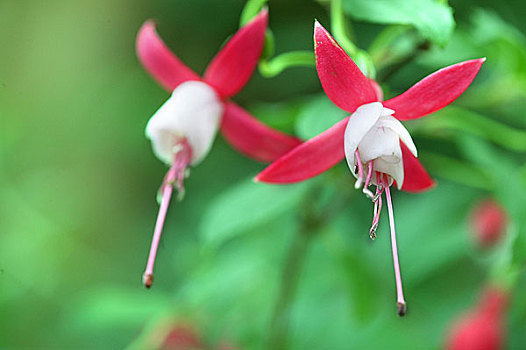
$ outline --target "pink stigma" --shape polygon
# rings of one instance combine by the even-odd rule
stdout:
[[[160,188],[160,192],[162,197],[160,207],[157,218],[146,268],[142,280],[143,284],[146,288],[150,288],[153,283],[153,270],[157,251],[170,201],[173,191],[173,187],[177,186],[179,193],[184,193],[184,182],[185,172],[191,160],[192,150],[185,138],[181,141],[178,141],[174,147],[174,161],[172,166],[167,173]]]
[[[404,316],[406,312],[406,303],[404,299],[400,269],[397,248],[395,228],[394,217],[390,192],[388,183],[387,179],[382,178],[384,185],[387,202],[389,217],[391,236],[391,241],[393,258],[397,291],[397,307],[399,316]]]

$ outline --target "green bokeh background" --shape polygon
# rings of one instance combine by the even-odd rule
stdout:
[[[490,190],[458,183],[454,175],[446,176],[441,162],[424,154],[442,153],[453,158],[466,144],[455,130],[438,135],[424,131],[414,134],[424,162],[439,181],[437,189],[423,195],[395,194],[395,205],[402,269],[411,314],[402,320],[394,314],[394,280],[385,215],[374,244],[368,240],[371,204],[351,190],[353,181],[343,164],[315,181],[285,190],[284,201],[275,204],[276,190],[261,190],[249,180],[265,166],[240,156],[218,136],[211,153],[186,182],[187,198],[171,207],[156,267],[156,283],[150,291],[140,285],[157,209],[155,195],[166,168],[152,154],[143,132],[148,119],[168,96],[145,72],[135,57],[134,44],[136,32],[146,19],[155,18],[164,41],[192,68],[201,73],[226,37],[236,31],[243,0],[142,1],[134,0],[0,0],[0,347],[7,349],[40,348],[122,349],[135,341],[136,347],[159,319],[169,315],[192,323],[210,344],[225,338],[245,349],[260,348],[265,342],[285,254],[297,229],[306,187],[324,184],[321,198],[338,198],[342,203],[310,243],[291,314],[290,349],[403,348],[424,349],[440,347],[450,320],[474,303],[497,255],[476,250],[469,237],[468,215],[476,199],[491,195]],[[525,2],[452,1],[458,28],[446,49],[434,49],[384,82],[387,91],[402,91],[429,72],[464,59],[485,56],[489,59],[473,88],[456,105],[474,110],[520,131],[525,129]],[[289,132],[297,131],[294,120],[309,112],[309,103],[320,98],[321,87],[313,68],[293,68],[270,80],[257,74],[235,100],[269,123]],[[275,35],[277,52],[312,49],[312,24],[315,17],[328,26],[327,8],[313,1],[270,1],[270,25]],[[510,349],[526,348],[526,315],[525,280],[521,276],[508,318]],[[514,33],[505,33],[501,26],[484,32],[472,22],[476,7],[500,18]],[[511,152],[487,135],[477,135],[474,141],[497,149],[508,164],[524,164],[524,150]],[[354,25],[359,44],[366,47],[382,27],[358,22]],[[496,44],[465,47],[465,40],[473,41],[473,33],[484,39],[503,34],[507,39]],[[498,82],[489,93],[485,81]],[[514,221],[513,230],[520,233],[522,225]],[[516,191],[515,195],[524,200],[525,192]]]

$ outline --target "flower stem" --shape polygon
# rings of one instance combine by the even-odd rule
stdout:
[[[268,0],[248,0],[245,5],[242,11],[240,19],[240,27],[244,26],[246,24],[257,15],[266,4]]]
[[[305,206],[302,213],[300,226],[294,236],[290,246],[284,263],[281,277],[281,281],[274,309],[272,314],[267,345],[266,349],[276,350],[285,349],[287,344],[293,300],[296,292],[310,242],[314,234],[319,230],[327,216],[325,210],[322,214],[316,207],[316,199],[320,197],[320,188],[316,187],[311,190],[310,195],[304,200]]]
[[[313,52],[309,51],[293,51],[291,52],[283,53],[269,60],[261,60],[259,64],[259,71],[264,77],[269,78],[273,77],[278,75],[286,69],[290,67],[315,67],[315,60]]]
[[[424,41],[419,43],[411,53],[403,58],[399,61],[381,72],[383,74],[379,74],[379,81],[385,81],[389,79],[401,69],[412,62],[421,54],[426,51],[430,49],[431,45],[429,41]]]
[[[286,346],[290,324],[292,302],[296,292],[300,275],[302,270],[310,240],[310,234],[302,230],[295,234],[291,245],[288,251],[281,278],[281,282],[278,295],[273,312],[269,334],[267,349],[278,350],[288,348]]]
[[[351,39],[349,34],[350,30],[347,24],[343,10],[342,0],[331,0],[330,4],[331,26],[332,31],[334,36],[336,40],[340,45],[349,55],[354,56],[358,51],[358,49]]]
[[[367,77],[374,79],[376,75],[376,71],[373,63],[369,55],[366,51],[359,49],[354,43],[352,39],[351,27],[347,24],[349,23],[344,12],[342,0],[330,0],[331,29],[335,39],[338,43],[354,61]]]

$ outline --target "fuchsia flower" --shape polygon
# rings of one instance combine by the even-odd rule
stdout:
[[[157,157],[170,167],[161,186],[162,200],[155,228],[149,257],[143,280],[145,286],[150,287],[153,281],[153,268],[158,244],[174,184],[182,194],[184,192],[183,181],[189,166],[198,164],[206,155],[210,149],[218,128],[229,143],[243,154],[260,161],[267,162],[274,160],[299,144],[298,139],[269,128],[229,99],[247,83],[255,68],[263,48],[268,15],[265,8],[251,21],[232,36],[210,63],[202,79],[185,65],[169,50],[156,33],[154,24],[150,21],[146,22],[139,31],[137,39],[137,54],[144,67],[166,90],[173,91],[171,96],[149,121],[146,130],[146,135],[152,142],[153,150]]]
[[[399,267],[390,187],[394,182],[398,189],[410,192],[419,192],[430,188],[435,184],[417,158],[417,150],[409,133],[399,120],[409,120],[421,117],[441,109],[460,96],[473,80],[485,59],[480,59],[463,62],[440,70],[423,79],[401,95],[382,102],[382,92],[376,83],[367,79],[353,61],[320,24],[316,21],[314,32],[316,66],[321,83],[328,97],[339,107],[352,114],[317,136],[300,145],[274,162],[257,176],[255,180],[270,183],[291,183],[306,180],[327,170],[339,162],[345,157],[352,173],[357,179],[354,187],[359,188],[363,186],[363,191],[374,203],[374,213],[370,235],[374,240],[382,205],[382,193],[385,192],[389,214],[392,246],[397,288],[399,314],[403,315],[406,309]],[[372,193],[367,187],[376,184],[376,193]]]
[[[179,324],[172,327],[159,348],[162,350],[193,350],[204,349],[205,347],[201,340],[201,335],[197,333],[197,331],[191,327],[183,324]]]
[[[486,288],[481,299],[475,309],[464,315],[455,321],[448,334],[447,338],[446,349],[451,350],[499,350],[504,348],[505,338],[505,316],[510,293],[500,288],[490,286]]]
[[[496,244],[502,237],[505,233],[507,225],[507,215],[503,207],[499,203],[492,199],[485,199],[477,204],[472,213],[470,219],[475,242],[481,247],[490,247]]]

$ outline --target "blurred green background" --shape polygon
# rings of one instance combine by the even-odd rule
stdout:
[[[395,290],[386,215],[374,243],[368,237],[372,204],[351,188],[354,181],[343,164],[318,178],[299,185],[280,187],[252,184],[250,179],[265,166],[242,157],[218,137],[211,153],[186,182],[187,198],[170,209],[156,266],[156,282],[150,291],[140,284],[157,210],[155,195],[166,169],[154,156],[143,133],[147,120],[169,96],[145,72],[134,55],[135,34],[145,19],[156,18],[161,37],[191,68],[201,73],[225,39],[237,29],[244,0],[145,1],[141,0],[0,0],[0,348],[99,349],[149,348],[152,331],[168,317],[191,324],[209,345],[224,341],[245,349],[262,348],[266,342],[287,250],[308,214],[320,213],[304,252],[304,266],[299,278],[297,295],[290,306],[289,349],[369,349],[392,348],[428,349],[441,347],[450,321],[476,301],[480,289],[502,260],[510,259],[522,267],[526,250],[524,238],[526,91],[526,4],[522,1],[451,1],[457,25],[447,46],[433,47],[380,82],[389,96],[401,92],[432,71],[462,60],[486,56],[488,60],[472,87],[454,105],[428,120],[408,123],[424,163],[440,185],[426,194],[395,193],[394,201],[403,276],[410,313],[401,320],[394,311]],[[344,115],[325,98],[313,67],[292,68],[269,80],[256,73],[250,83],[235,99],[267,123],[303,137],[312,136]],[[276,40],[276,51],[311,50],[313,18],[329,26],[328,4],[302,0],[270,2],[270,25]],[[499,199],[511,215],[510,238],[493,252],[479,252],[470,239],[469,214],[476,200],[489,196]],[[526,348],[526,282],[522,273],[515,284],[515,295],[508,315],[509,349]],[[365,50],[386,26],[354,20],[354,35]],[[410,43],[399,41],[401,51]]]

